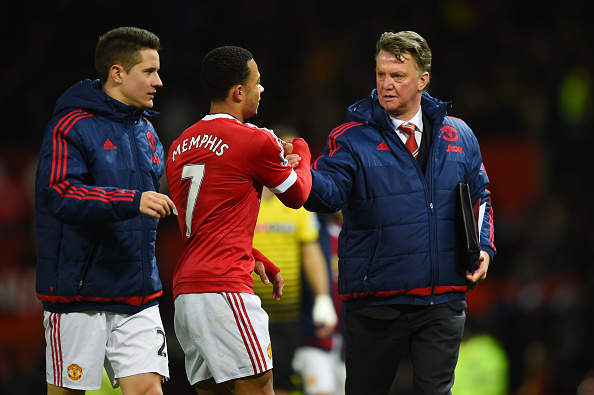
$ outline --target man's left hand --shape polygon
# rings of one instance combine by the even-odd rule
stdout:
[[[466,278],[469,284],[469,288],[473,288],[486,279],[487,273],[490,263],[491,258],[489,254],[485,251],[481,251],[479,259],[479,265],[477,269],[472,274],[470,271],[466,271]]]

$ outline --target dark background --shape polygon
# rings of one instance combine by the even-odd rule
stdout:
[[[271,128],[278,123],[295,128],[309,143],[315,158],[322,150],[329,130],[343,122],[347,106],[369,94],[374,85],[375,42],[384,31],[415,30],[427,39],[434,56],[429,94],[454,104],[449,114],[464,119],[477,134],[491,183],[498,255],[490,269],[487,281],[469,294],[468,327],[474,331],[485,331],[498,339],[509,359],[510,394],[576,394],[578,384],[594,370],[593,318],[594,274],[591,251],[594,241],[592,198],[593,82],[592,20],[585,1],[568,0],[548,6],[539,1],[446,0],[442,1],[301,1],[297,2],[249,1],[130,1],[110,2],[61,0],[4,4],[0,10],[1,51],[0,76],[2,126],[0,151],[0,394],[44,394],[44,346],[41,304],[34,295],[34,278],[36,261],[33,204],[33,178],[42,135],[57,98],[74,83],[85,78],[96,78],[93,61],[96,38],[111,28],[128,25],[148,29],[161,37],[161,77],[165,85],[156,94],[155,109],[162,114],[152,120],[166,149],[181,132],[208,112],[208,102],[199,83],[200,61],[209,50],[221,45],[239,45],[251,50],[260,69],[264,89],[258,116],[248,121]],[[160,305],[168,333],[172,380],[164,385],[165,393],[193,393],[186,382],[181,355],[172,329],[171,275],[179,253],[180,240],[175,221],[167,218],[160,226],[158,253],[165,293]]]

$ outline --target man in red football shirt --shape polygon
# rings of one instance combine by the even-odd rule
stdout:
[[[278,269],[251,245],[263,186],[270,188],[285,205],[298,209],[307,199],[311,188],[310,153],[307,143],[299,137],[286,144],[270,130],[257,127],[243,121],[257,114],[260,96],[264,89],[260,84],[260,75],[252,54],[243,48],[226,46],[210,51],[203,60],[201,76],[204,87],[211,101],[210,113],[183,132],[170,148],[166,168],[171,196],[178,210],[178,220],[183,239],[183,252],[174,274],[175,330],[186,357],[186,372],[190,383],[202,394],[224,393],[228,390],[237,394],[273,394],[272,379],[272,356],[268,331],[268,318],[252,288],[253,282],[251,272],[255,270],[266,284],[270,280],[273,285],[273,298],[279,299],[282,293],[283,281]]]

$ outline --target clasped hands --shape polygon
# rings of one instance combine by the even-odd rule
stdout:
[[[293,145],[292,143],[293,139],[289,140],[291,141],[283,141],[283,147],[285,155],[285,160],[286,158],[293,168],[296,168],[300,162],[302,158],[297,154],[293,154]]]

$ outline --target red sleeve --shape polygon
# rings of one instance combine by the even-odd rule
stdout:
[[[296,209],[300,208],[307,201],[312,185],[312,179],[310,167],[311,159],[311,154],[307,142],[302,138],[295,138],[292,143],[293,145],[293,153],[299,155],[302,159],[298,166],[294,169],[297,174],[297,178],[293,185],[284,192],[276,195],[281,202],[288,207]]]
[[[274,277],[280,272],[280,269],[276,266],[258,250],[256,248],[252,248],[252,253],[256,261],[261,261],[264,265],[266,274],[271,282]]]
[[[265,187],[275,188],[288,180],[293,172],[292,168],[284,156],[282,141],[269,130],[256,128],[249,146],[247,148],[246,168],[249,174]]]

